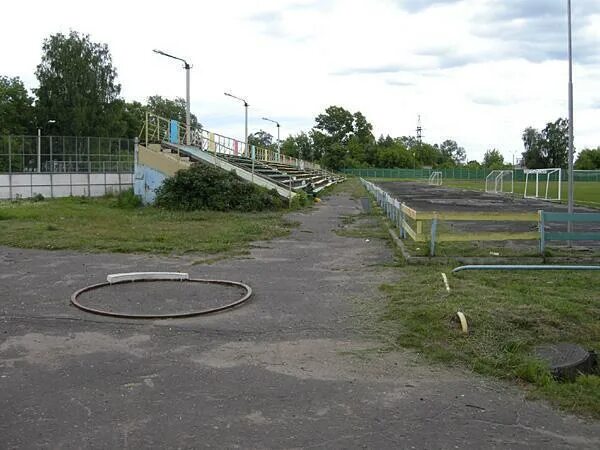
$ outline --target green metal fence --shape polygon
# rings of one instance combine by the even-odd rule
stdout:
[[[134,160],[134,141],[130,139],[94,137],[54,136],[18,136],[0,135],[0,173],[27,173],[31,172],[48,173],[66,173],[133,172]]]
[[[474,169],[459,167],[447,169],[416,169],[394,168],[372,168],[350,169],[348,168],[340,170],[346,174],[366,178],[387,178],[410,179],[423,179],[428,178],[433,171],[437,171],[442,172],[443,179],[472,180],[484,180],[492,171],[492,169]],[[600,182],[600,170],[576,170],[574,173],[574,180],[578,182]],[[513,169],[514,181],[525,181],[525,177],[523,169]],[[562,170],[562,181],[568,181],[568,174],[567,170]]]

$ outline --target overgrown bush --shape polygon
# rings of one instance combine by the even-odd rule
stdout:
[[[124,209],[134,209],[142,206],[142,202],[141,198],[135,195],[132,189],[130,189],[125,191],[121,191],[117,196],[116,207]]]
[[[293,198],[291,204],[291,208],[294,209],[299,209],[304,207],[312,203],[312,201],[313,197],[309,196],[303,191],[298,191],[294,197]]]
[[[188,169],[178,171],[174,176],[167,179],[157,191],[156,202],[157,206],[171,209],[188,210],[247,211],[257,211],[278,209],[283,205],[276,190],[269,190],[244,181],[234,173],[224,171],[202,164],[197,164]]]

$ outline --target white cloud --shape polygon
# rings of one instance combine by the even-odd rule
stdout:
[[[469,159],[481,158],[487,148],[498,147],[509,160],[515,150],[522,151],[521,132],[527,126],[543,127],[545,123],[567,114],[566,18],[563,7],[547,1],[467,0],[458,1],[374,0],[337,0],[315,1],[286,0],[197,2],[183,0],[174,4],[153,1],[127,2],[108,0],[91,9],[87,2],[56,0],[52,2],[19,1],[3,5],[3,17],[28,17],[27,21],[7,20],[0,29],[1,74],[21,77],[30,88],[35,86],[34,70],[40,58],[42,41],[48,34],[73,30],[89,33],[93,40],[109,44],[126,99],[142,100],[149,95],[185,96],[184,73],[179,63],[151,53],[155,47],[186,58],[192,63],[192,108],[203,124],[214,131],[237,136],[243,136],[243,106],[222,95],[225,90],[247,98],[250,104],[250,131],[265,129],[274,133],[275,128],[259,119],[265,115],[281,121],[283,135],[312,127],[315,116],[332,104],[363,112],[374,127],[375,133],[396,136],[414,134],[418,113],[422,116],[425,138],[432,143],[453,138],[467,149]],[[599,116],[600,66],[596,53],[600,45],[600,11],[595,1],[579,2],[575,12],[575,54],[576,146],[600,146]]]

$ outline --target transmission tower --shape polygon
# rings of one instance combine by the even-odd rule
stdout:
[[[421,117],[422,116],[418,115],[418,121],[416,131],[416,136],[419,143],[422,143],[422,130],[421,121]]]

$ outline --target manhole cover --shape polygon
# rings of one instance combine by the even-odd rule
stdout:
[[[594,370],[596,361],[595,354],[590,352],[575,344],[565,343],[560,343],[556,344],[551,344],[541,345],[535,348],[534,352],[537,357],[548,363],[552,373],[556,378],[564,380],[573,380],[579,375],[583,373],[590,373]]]

